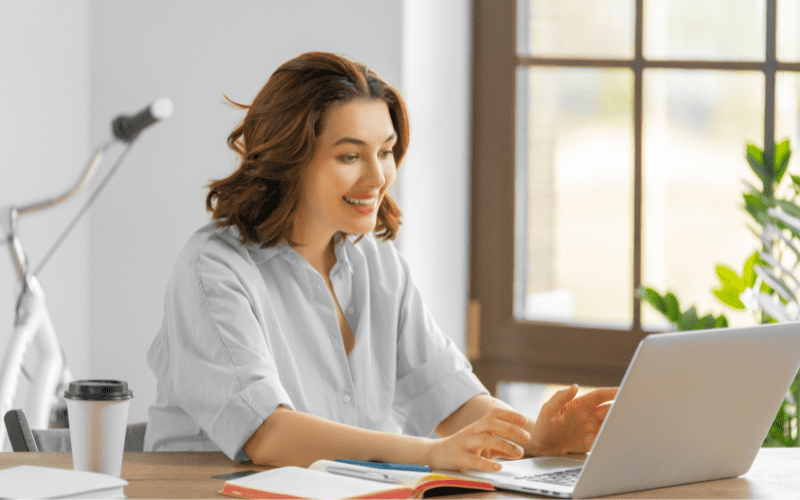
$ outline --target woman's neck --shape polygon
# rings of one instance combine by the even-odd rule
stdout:
[[[334,248],[334,238],[330,238],[327,243],[309,243],[296,246],[295,249],[306,261],[326,279],[329,277],[330,271],[336,262],[336,258]]]

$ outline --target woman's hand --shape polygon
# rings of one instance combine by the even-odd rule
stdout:
[[[524,415],[504,408],[493,408],[480,419],[462,429],[449,437],[431,441],[426,461],[432,469],[459,470],[474,469],[487,472],[494,472],[501,469],[501,464],[490,459],[500,456],[515,460],[523,457],[524,449],[516,443],[527,443],[531,435],[521,427],[529,421]]]
[[[590,450],[606,416],[611,406],[610,402],[617,394],[618,388],[604,388],[595,390],[575,399],[578,389],[577,384],[559,391],[547,402],[543,406],[533,428],[533,436],[530,449],[537,454],[548,455],[558,455],[568,453],[586,453]]]

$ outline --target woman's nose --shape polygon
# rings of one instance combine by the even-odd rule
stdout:
[[[367,171],[366,175],[369,179],[370,183],[376,187],[381,187],[385,184],[386,180],[383,170],[383,166],[377,157],[373,157],[368,163]]]

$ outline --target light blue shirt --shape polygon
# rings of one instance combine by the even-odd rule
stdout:
[[[334,304],[322,276],[288,244],[265,249],[251,243],[241,245],[235,227],[217,228],[212,222],[197,231],[180,253],[166,291],[164,321],[146,358],[159,383],[156,402],[150,407],[144,449],[148,451],[222,451],[233,460],[249,461],[241,447],[278,405],[363,429],[429,436],[440,422],[477,394],[489,393],[474,374],[467,359],[449,338],[439,330],[410,275],[407,263],[392,244],[367,235],[354,245],[355,236],[349,236],[344,245],[336,244],[336,263],[329,274],[334,292],[347,322],[356,339],[350,355],[346,355]]]

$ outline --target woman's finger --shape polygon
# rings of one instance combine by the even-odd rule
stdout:
[[[578,387],[576,383],[571,386],[558,391],[542,406],[542,413],[549,414],[557,413],[569,402],[573,400],[578,391]]]
[[[521,458],[524,454],[524,450],[521,446],[491,434],[482,433],[475,436],[478,438],[475,448],[489,450],[489,457],[500,456],[515,459]]]
[[[472,459],[470,460],[470,464],[468,468],[486,472],[495,472],[499,471],[503,467],[500,463],[495,461],[479,457],[478,455],[471,454]]]
[[[601,419],[605,419],[612,406],[610,403],[608,404],[601,405],[595,408],[593,413],[596,417]]]
[[[618,391],[618,388],[600,388],[587,393],[580,398],[585,400],[590,407],[595,407],[614,399]]]
[[[526,416],[518,412],[504,408],[496,407],[487,413],[484,417],[485,420],[497,419],[514,424],[518,426],[526,425],[528,419]]]
[[[527,443],[531,438],[530,433],[518,425],[501,420],[495,419],[489,419],[483,423],[480,429],[480,432],[496,435],[517,443]]]

